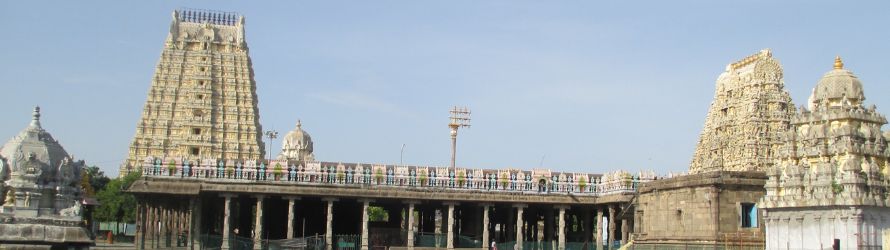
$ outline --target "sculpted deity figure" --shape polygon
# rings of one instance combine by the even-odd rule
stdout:
[[[71,207],[63,209],[60,212],[61,215],[66,216],[80,216],[82,212],[82,208],[81,203],[80,201],[76,201],[74,205]]]
[[[13,189],[9,189],[6,194],[6,195],[3,206],[15,206],[15,193]]]

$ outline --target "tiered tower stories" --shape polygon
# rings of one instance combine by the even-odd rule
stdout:
[[[265,155],[257,104],[256,85],[244,33],[244,17],[235,13],[184,9],[174,11],[169,33],[154,75],[148,95],[126,162],[121,166],[120,173],[124,175],[138,166],[146,156],[184,157],[189,158],[261,159]]]
[[[764,171],[773,165],[773,159],[780,145],[779,135],[788,130],[790,118],[794,113],[794,106],[788,93],[784,88],[783,71],[778,61],[773,58],[770,50],[765,49],[740,61],[730,64],[717,80],[714,100],[711,105],[690,166],[690,174],[714,171]]]
[[[881,247],[880,234],[883,229],[890,228],[890,199],[888,195],[887,166],[890,155],[887,140],[880,127],[888,122],[873,104],[867,108],[862,105],[865,98],[860,80],[843,66],[843,62],[837,57],[834,69],[825,74],[814,89],[809,101],[809,108],[800,107],[800,112],[792,120],[792,129],[783,135],[785,142],[777,157],[777,167],[768,171],[769,180],[765,183],[766,194],[758,204],[764,211],[764,218],[767,228],[767,249],[813,249],[833,245],[832,239],[841,239],[842,248],[849,249],[865,246]]]

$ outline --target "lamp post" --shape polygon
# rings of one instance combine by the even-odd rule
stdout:
[[[270,144],[268,152],[269,157],[268,160],[270,165],[271,163],[272,155],[271,157],[272,149],[272,141],[278,137],[278,132],[274,130],[269,130],[264,133],[269,139],[269,144]]]
[[[451,131],[450,131],[452,142],[451,167],[452,171],[455,171],[456,176],[456,143],[458,131],[459,127],[470,127],[470,115],[471,113],[469,109],[465,107],[458,107],[456,106],[451,109],[450,114],[450,121],[448,125]]]

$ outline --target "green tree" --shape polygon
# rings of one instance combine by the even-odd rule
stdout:
[[[387,211],[382,207],[372,206],[368,206],[369,221],[378,222],[382,222],[389,221],[389,215]]]
[[[81,177],[80,185],[83,191],[83,195],[86,197],[93,197],[95,196],[95,192],[91,184],[90,183],[90,178],[88,174],[82,174]]]
[[[88,166],[83,169],[83,173],[89,178],[88,182],[94,191],[102,191],[105,187],[111,180],[110,178],[106,176],[104,172],[100,170],[99,166]]]
[[[123,177],[112,180],[100,191],[96,194],[100,205],[96,210],[94,216],[97,221],[114,221],[127,223],[131,223],[135,222],[136,201],[134,195],[124,192],[131,184],[141,177],[141,173],[137,172],[133,172]]]

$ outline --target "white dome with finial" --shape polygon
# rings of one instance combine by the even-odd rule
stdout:
[[[811,108],[823,108],[826,106],[860,105],[865,99],[861,82],[853,73],[848,70],[844,69],[844,64],[839,56],[835,58],[834,69],[826,73],[820,80],[815,88],[813,89],[811,97],[809,99]]]
[[[57,210],[69,207],[81,197],[81,189],[79,184],[84,163],[83,161],[75,161],[51,135],[40,126],[40,108],[35,106],[31,123],[16,136],[9,140],[0,150],[0,180],[3,184],[8,199],[17,201],[14,206],[24,209],[52,208]],[[11,193],[17,197],[8,197]],[[14,204],[4,204],[11,206]]]
[[[57,174],[57,168],[63,164],[71,161],[70,156],[58,142],[46,131],[41,127],[40,120],[40,107],[35,107],[30,124],[16,136],[9,140],[0,150],[0,156],[6,159],[10,172],[10,176],[20,176],[29,173],[33,173],[39,175],[41,182],[51,182]]]
[[[281,160],[287,160],[310,161],[314,160],[313,151],[313,143],[310,135],[302,129],[302,124],[300,120],[298,120],[295,129],[287,133],[283,139],[281,151],[277,158]]]

